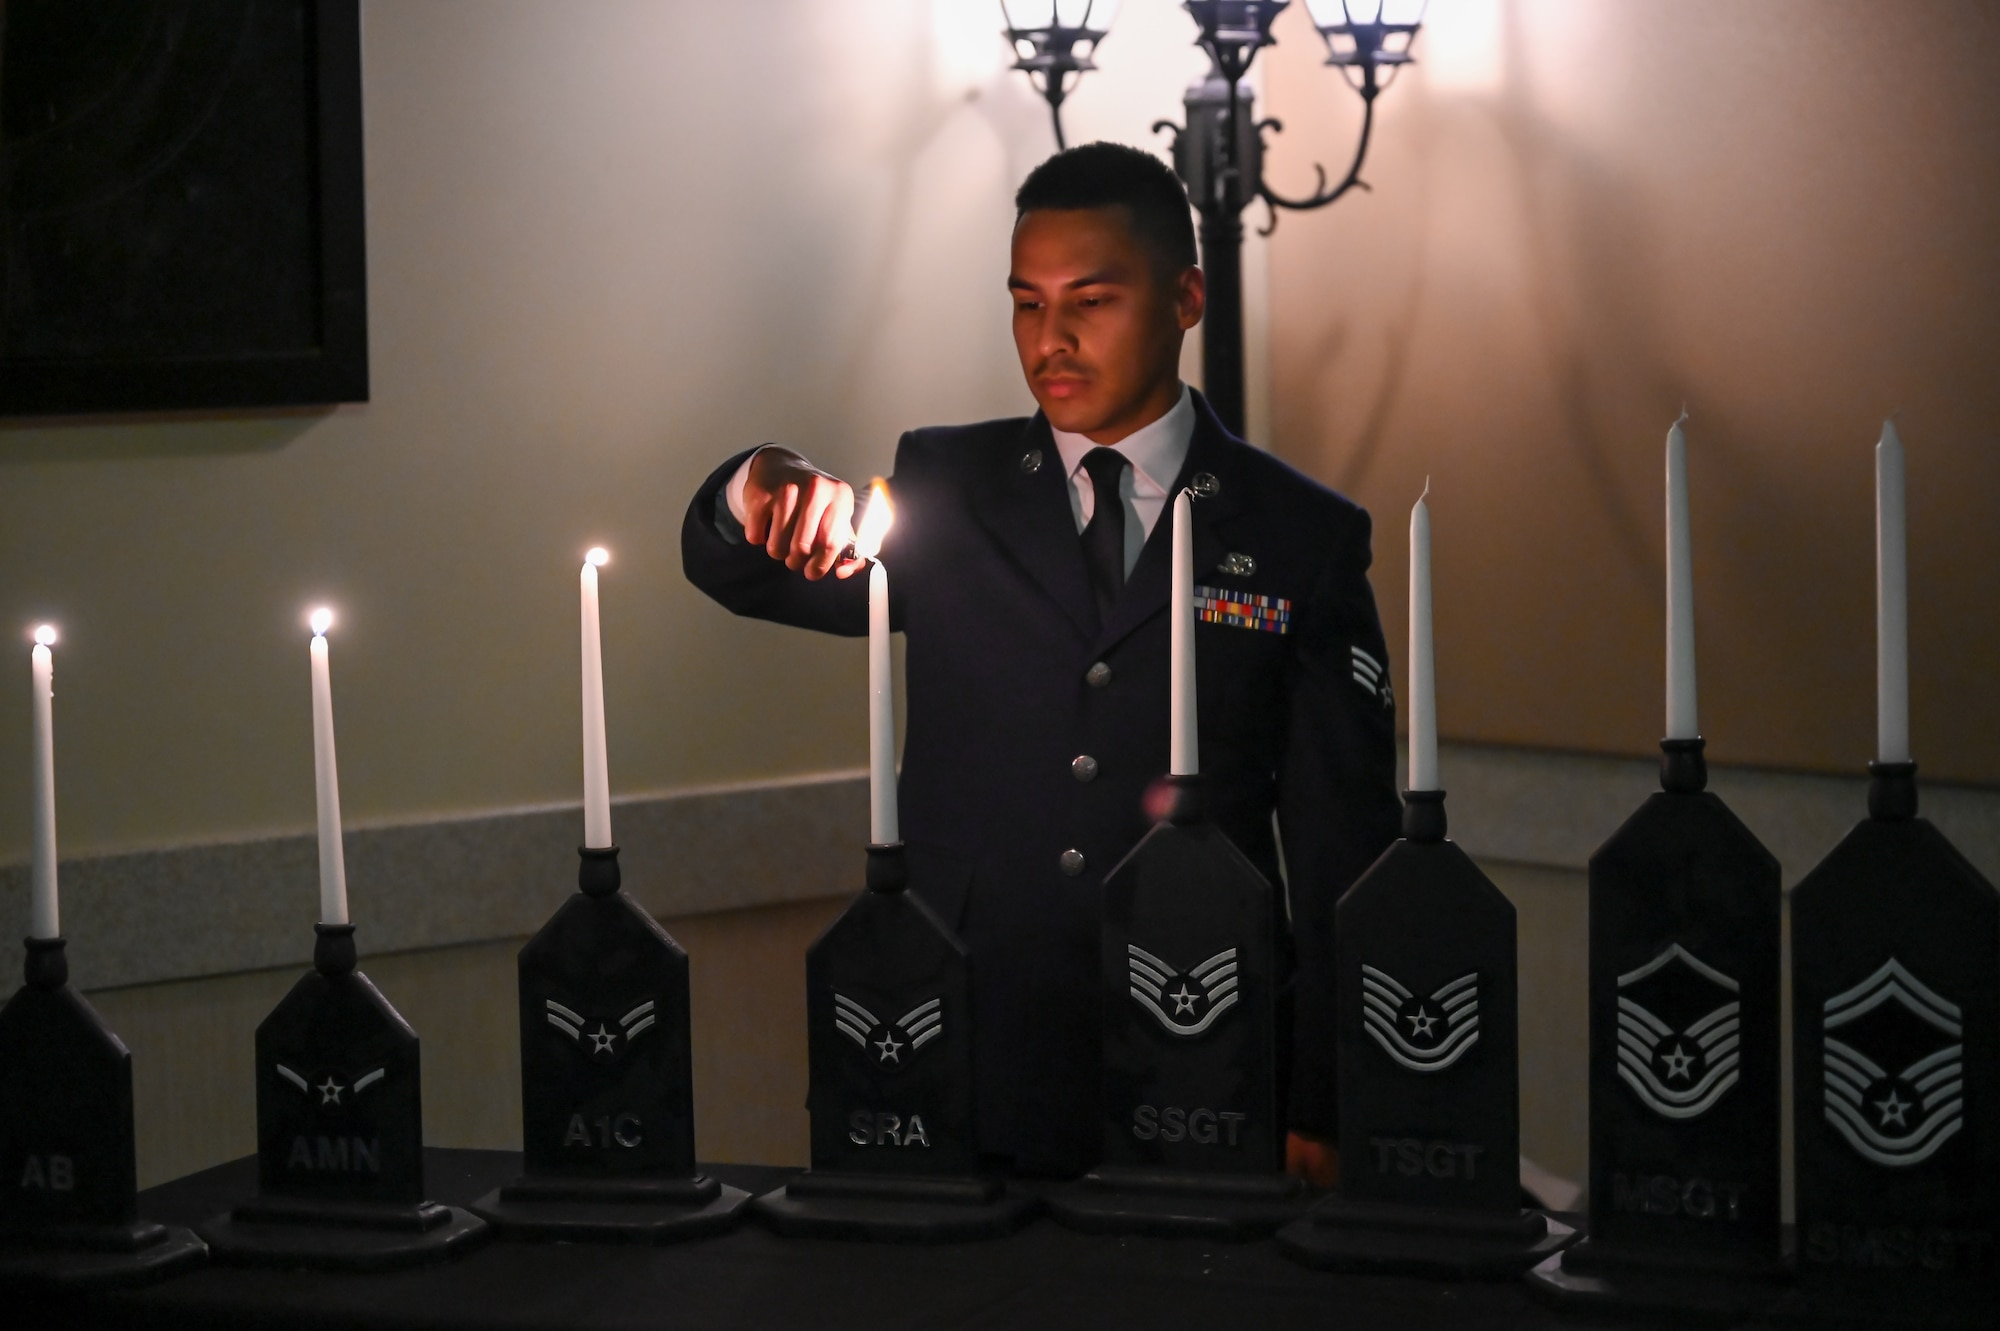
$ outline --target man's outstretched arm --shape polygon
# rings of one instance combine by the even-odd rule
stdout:
[[[682,542],[684,573],[695,586],[735,614],[855,637],[866,632],[867,580],[850,578],[863,562],[839,557],[852,539],[853,490],[847,483],[819,470],[793,451],[769,445],[737,455],[722,464],[698,489],[683,520]]]

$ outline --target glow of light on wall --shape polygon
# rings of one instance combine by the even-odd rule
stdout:
[[[949,95],[960,95],[982,86],[1007,71],[1012,62],[1002,32],[1002,16],[999,4],[986,0],[929,0],[929,18],[935,87]]]
[[[1431,0],[1414,52],[1424,71],[1428,87],[1435,92],[1458,94],[1484,94],[1498,91],[1503,81],[1504,0]]]

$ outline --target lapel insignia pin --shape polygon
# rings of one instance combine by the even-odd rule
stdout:
[[[1023,454],[1019,461],[1019,469],[1023,475],[1032,475],[1039,471],[1043,461],[1042,449],[1036,448],[1030,450]]]
[[[1231,552],[1225,556],[1219,567],[1222,572],[1230,576],[1245,577],[1254,574],[1257,564],[1254,557],[1240,552]]]
[[[1201,472],[1192,476],[1191,487],[1196,495],[1202,498],[1212,498],[1219,494],[1221,487],[1219,480],[1211,473]]]

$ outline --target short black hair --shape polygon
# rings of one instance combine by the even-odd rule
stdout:
[[[1171,167],[1152,154],[1127,145],[1099,141],[1067,149],[1045,160],[1029,174],[1016,193],[1017,221],[1029,212],[1044,210],[1079,210],[1118,206],[1128,210],[1136,236],[1165,268],[1177,272],[1198,262],[1188,194]]]

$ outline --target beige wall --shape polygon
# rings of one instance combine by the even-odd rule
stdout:
[[[342,612],[333,647],[345,812],[359,823],[577,797],[576,571],[586,546],[610,545],[604,612],[613,786],[624,793],[854,766],[865,750],[857,649],[730,619],[691,592],[679,574],[678,519],[699,478],[737,448],[781,438],[846,471],[886,470],[902,429],[1029,408],[1007,330],[1004,282],[1011,189],[1053,147],[1044,106],[1006,66],[995,5],[957,0],[742,0],[726,5],[627,0],[579,6],[545,0],[397,0],[363,6],[372,402],[336,411],[233,419],[0,426],[0,640],[46,616],[65,629],[57,667],[61,831],[68,856],[306,828],[313,814],[303,613],[322,598]],[[1137,4],[1116,39],[1125,57],[1073,101],[1071,132],[1141,142],[1199,63],[1178,10]],[[0,673],[0,864],[27,857],[26,667]]]
[[[1433,486],[1440,725],[1458,738],[1613,752],[1644,752],[1662,731],[1662,437],[1684,401],[1688,408],[1703,727],[1721,761],[1854,771],[1873,754],[1872,450],[1883,416],[1898,411],[1909,455],[1913,747],[1931,776],[2000,782],[2000,436],[2000,83],[2000,8],[1978,0],[1763,0],[1433,0],[1417,66],[1382,97],[1369,193],[1282,223],[1273,242],[1274,439],[1278,451],[1362,499],[1378,516],[1376,584],[1393,646],[1402,642],[1407,510],[1429,475]],[[1360,103],[1320,61],[1316,36],[1293,5],[1266,77],[1286,127],[1269,172],[1289,190],[1309,182],[1311,158],[1345,162]]]

